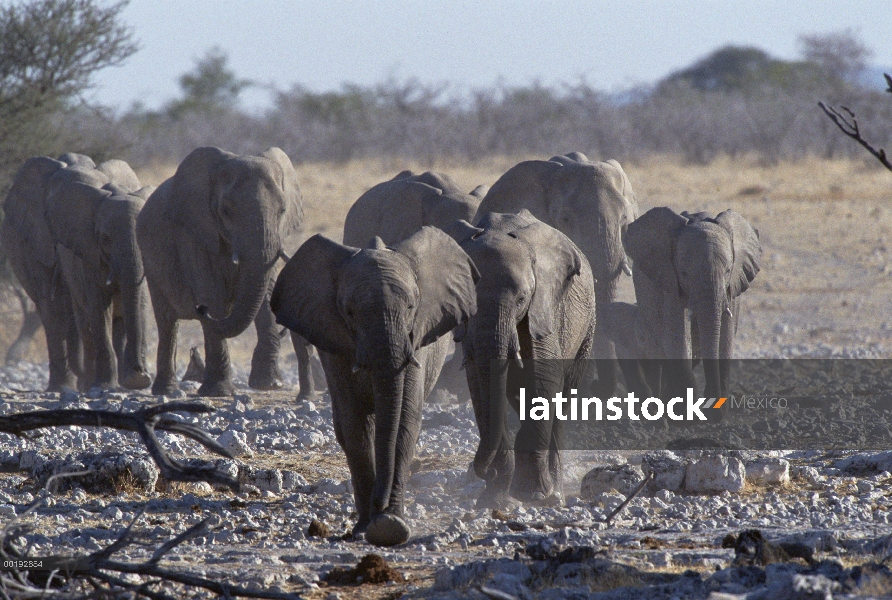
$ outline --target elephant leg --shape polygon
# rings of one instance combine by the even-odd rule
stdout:
[[[87,379],[88,387],[98,387],[102,389],[113,389],[117,387],[117,362],[112,341],[112,321],[111,298],[99,293],[88,299],[86,308],[88,312],[87,319],[90,336],[89,339],[92,357],[93,380]],[[88,337],[83,336],[86,349]]]
[[[279,356],[281,341],[279,330],[269,304],[269,294],[266,295],[258,311],[254,321],[257,334],[257,343],[253,352],[248,384],[252,389],[263,390],[273,390],[280,389],[283,385],[282,377],[279,368]]]
[[[663,368],[662,360],[658,359],[644,359],[638,362],[641,369],[646,383],[652,394],[655,393],[662,398],[662,374]]]
[[[626,384],[627,391],[634,393],[637,397],[645,399],[653,395],[652,390],[648,384],[646,375],[642,367],[641,361],[634,359],[617,359]]]
[[[203,381],[197,392],[199,396],[212,397],[224,397],[231,396],[236,392],[231,376],[231,366],[227,340],[217,334],[214,328],[206,322],[201,322],[204,336],[206,363]]]
[[[524,502],[542,502],[547,500],[555,490],[550,470],[550,457],[553,447],[553,437],[555,433],[554,426],[559,421],[555,418],[538,421],[531,420],[528,415],[519,428],[515,441],[514,449],[515,459],[515,471],[510,490],[511,496]],[[531,399],[539,397],[544,398],[550,404],[557,391],[564,389],[563,382],[563,365],[558,360],[536,360],[531,363],[536,372],[532,373],[533,381],[528,383],[527,411],[531,406]],[[564,410],[565,416],[567,409],[565,405]],[[554,356],[554,352],[547,354]]]
[[[77,389],[77,376],[69,365],[69,348],[78,348],[80,344],[73,320],[65,311],[60,311],[58,305],[52,300],[47,299],[36,303],[44,329],[49,358],[49,380],[47,388],[47,392],[59,392],[64,388]],[[75,344],[72,344],[72,337]]]
[[[153,395],[169,395],[179,391],[179,387],[176,380],[176,369],[177,337],[179,322],[172,310],[161,299],[153,297],[153,305],[158,333],[158,343],[156,367],[157,373],[151,389]]]
[[[299,392],[297,398],[298,402],[309,400],[315,397],[315,383],[310,365],[310,345],[304,338],[291,331],[291,339],[293,348],[297,357],[299,384]]]
[[[31,345],[31,343],[42,324],[39,313],[36,309],[30,310],[30,301],[27,295],[22,288],[16,287],[14,290],[18,298],[22,308],[23,319],[18,335],[8,349],[5,358],[5,364],[11,365],[23,360],[24,355]]]
[[[371,398],[357,397],[354,391],[352,367],[345,359],[320,351],[320,356],[327,378],[330,382],[330,393],[332,401],[333,422],[336,438],[345,454],[351,475],[358,520],[353,529],[353,537],[363,537],[371,519],[371,505],[375,476],[374,451],[374,439],[375,425],[373,417],[373,403]]]
[[[123,315],[120,304],[120,298],[116,295],[113,301],[112,334],[112,344],[118,365],[118,378],[120,382],[126,375],[124,372],[124,360],[126,344],[126,330]]]

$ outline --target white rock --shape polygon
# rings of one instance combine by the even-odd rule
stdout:
[[[134,478],[142,484],[145,490],[150,491],[154,491],[160,472],[153,460],[149,458],[137,458],[129,464],[130,471]]]
[[[787,484],[790,480],[790,462],[781,458],[761,458],[746,462],[746,479],[753,482],[768,484]]]
[[[637,466],[625,464],[627,465],[611,465],[595,467],[583,476],[580,487],[580,497],[588,501],[593,501],[600,493],[608,493],[614,490],[625,496],[631,493],[644,478],[642,470]]]
[[[26,450],[21,452],[19,463],[19,469],[30,471],[46,462],[46,457],[34,450]]]
[[[14,505],[10,504],[0,504],[0,517],[16,517],[16,509]]]
[[[657,490],[667,490],[673,492],[681,491],[684,486],[687,464],[686,460],[669,451],[656,451],[647,453],[643,456],[641,467],[645,476],[654,471],[654,477],[651,485]]]
[[[246,477],[246,484],[255,486],[260,491],[269,491],[277,493],[281,493],[283,489],[283,483],[282,472],[277,469],[266,469],[256,470],[250,469]]]
[[[250,457],[254,457],[254,452],[249,446],[246,434],[242,432],[231,430],[227,430],[217,438],[217,442],[234,456],[239,457],[243,456]]]
[[[688,464],[686,470],[684,487],[688,492],[697,493],[715,493],[727,490],[733,492],[741,491],[744,487],[746,470],[744,464],[737,458],[718,455],[704,456]]]
[[[319,431],[315,429],[308,429],[298,432],[297,438],[301,448],[305,449],[323,446],[325,443],[325,436]]]

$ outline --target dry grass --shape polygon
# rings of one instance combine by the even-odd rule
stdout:
[[[795,333],[808,343],[824,342],[852,347],[875,341],[892,340],[892,329],[879,327],[887,318],[886,299],[892,291],[892,174],[866,161],[805,159],[797,162],[767,166],[754,159],[721,158],[708,165],[686,165],[667,157],[625,164],[643,211],[662,204],[680,210],[717,212],[731,207],[759,227],[764,251],[763,270],[745,301],[746,311],[757,311],[762,319],[750,333],[742,323],[741,341],[763,339],[774,323],[795,318],[804,321]],[[340,241],[344,217],[354,201],[369,188],[407,168],[420,172],[429,169],[447,172],[468,192],[479,184],[491,185],[509,168],[526,157],[500,157],[469,163],[442,162],[431,165],[388,159],[374,159],[341,164],[327,163],[302,164],[295,167],[304,198],[306,216],[302,238],[319,233]],[[0,351],[5,351],[21,323],[14,302],[2,314],[5,326],[0,327]],[[181,327],[180,360],[184,369],[189,346],[201,343],[200,328],[190,321]],[[142,182],[157,185],[175,172],[175,164],[159,164],[138,170]],[[247,360],[255,340],[252,329],[230,343],[236,361]],[[41,335],[28,357],[40,363],[47,359]],[[620,299],[633,300],[630,281],[623,281]]]

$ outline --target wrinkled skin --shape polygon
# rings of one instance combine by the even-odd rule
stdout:
[[[482,275],[477,285],[477,314],[470,319],[464,331],[459,330],[465,358],[465,368],[481,439],[474,461],[475,472],[488,483],[477,506],[502,507],[509,504],[508,495],[522,501],[563,504],[559,445],[560,420],[523,421],[512,449],[507,438],[506,409],[509,403],[518,411],[517,400],[506,398],[508,371],[516,366],[515,358],[523,359],[523,377],[533,377],[534,387],[528,391],[530,397],[552,398],[558,390],[567,393],[579,384],[584,359],[589,358],[595,329],[595,305],[591,270],[585,256],[564,234],[540,221],[524,209],[518,215],[490,213],[475,227],[461,220],[448,230],[472,259]],[[544,361],[544,359],[570,359],[574,362]]]
[[[304,242],[279,275],[270,301],[277,322],[300,334],[318,349],[331,394],[335,434],[346,456],[353,483],[358,521],[352,532],[355,538],[364,536],[371,544],[389,546],[406,542],[412,532],[404,518],[404,490],[421,425],[421,408],[442,367],[448,343],[447,333],[474,314],[476,271],[471,261],[453,240],[437,228],[427,227],[390,248],[377,237],[366,250],[345,246],[317,235]]]
[[[253,354],[249,385],[257,389],[275,389],[282,386],[278,362],[280,338],[268,301],[276,273],[276,263],[302,218],[301,196],[291,162],[281,150],[272,147],[258,156],[240,156],[210,147],[196,149],[183,160],[173,177],[162,183],[146,202],[137,222],[137,234],[143,257],[159,336],[156,379],[152,387],[152,394],[168,394],[178,389],[175,371],[177,326],[180,319],[199,319],[204,333],[206,369],[198,393],[202,396],[230,396],[234,391],[226,340],[243,332],[253,322],[257,330],[258,341]],[[302,362],[302,376],[306,377],[307,361]],[[297,351],[299,342],[293,339]]]
[[[352,246],[363,247],[376,235],[389,245],[402,241],[425,226],[432,226],[444,230],[457,220],[471,221],[488,189],[482,184],[466,194],[447,174],[429,171],[417,175],[407,169],[390,180],[377,184],[366,192],[352,205],[345,219],[343,243]],[[455,352],[445,365],[437,385],[465,398],[470,396],[464,373],[459,370],[462,362],[461,352]]]
[[[515,213],[526,208],[537,218],[567,235],[581,250],[588,260],[592,270],[599,323],[603,306],[616,300],[618,279],[623,272],[631,273],[622,242],[622,235],[628,225],[638,217],[638,203],[627,175],[617,161],[591,162],[582,153],[574,152],[563,156],[556,156],[547,161],[537,160],[521,162],[505,173],[491,188],[479,206],[474,222],[478,223],[489,212]],[[614,344],[596,328],[593,353],[598,365],[598,396],[606,397],[612,396],[617,380]]]
[[[706,384],[704,394],[708,397],[727,396],[730,361],[732,356],[733,340],[737,330],[741,294],[746,291],[760,269],[761,251],[758,231],[736,212],[728,210],[713,217],[705,213],[678,214],[665,206],[649,211],[629,227],[624,240],[625,247],[635,266],[634,281],[638,306],[648,326],[660,339],[667,366],[662,378],[662,394],[681,395],[688,386],[695,388],[690,362],[698,349],[703,362]],[[698,339],[698,348],[692,348],[692,328]]]
[[[618,360],[625,379],[627,390],[634,393],[638,398],[647,398],[660,391],[661,362],[665,357],[662,351],[662,343],[648,325],[641,311],[637,305],[624,302],[612,302],[603,307],[601,312],[602,318],[599,324],[604,335],[614,343]]]
[[[3,226],[3,242],[17,276],[36,305],[45,329],[50,357],[50,380],[48,389],[54,391],[67,387],[115,389],[119,385],[131,389],[143,389],[152,382],[146,368],[146,316],[148,297],[140,254],[135,235],[135,220],[151,188],[141,188],[137,177],[124,161],[109,160],[97,167],[89,157],[69,153],[55,160],[45,157],[31,158],[20,170],[4,205],[7,216]]]

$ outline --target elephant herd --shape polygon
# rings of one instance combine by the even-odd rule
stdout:
[[[199,396],[225,396],[234,393],[227,341],[254,323],[258,333],[248,385],[258,390],[282,386],[278,363],[282,325],[289,330],[298,361],[302,397],[311,392],[307,344],[317,347],[331,396],[336,437],[345,453],[353,482],[358,519],[352,535],[378,545],[403,544],[411,534],[403,515],[404,491],[421,425],[423,402],[437,382],[453,337],[465,371],[481,439],[474,461],[475,472],[487,482],[479,506],[502,506],[513,501],[562,504],[558,423],[524,420],[513,446],[507,430],[507,407],[518,405],[504,393],[508,372],[542,363],[528,359],[567,359],[565,371],[535,379],[543,398],[576,386],[583,376],[583,359],[595,358],[597,395],[613,396],[622,371],[627,389],[645,397],[693,386],[692,360],[702,359],[708,396],[726,391],[730,359],[742,295],[758,272],[761,252],[757,230],[736,212],[687,214],[661,206],[641,215],[629,178],[617,161],[593,162],[580,153],[520,162],[488,188],[481,186],[466,194],[447,174],[404,172],[370,189],[355,202],[345,219],[343,244],[316,234],[287,256],[302,220],[302,199],[293,165],[282,151],[274,147],[257,156],[239,156],[214,148],[198,148],[183,160],[175,174],[156,189],[142,186],[126,162],[114,160],[97,165],[81,154],[32,158],[22,166],[3,205],[2,242],[17,277],[37,307],[45,329],[50,362],[49,390],[126,387],[166,396],[179,389],[175,371],[177,324],[181,319],[198,319],[204,333],[206,364]],[[148,296],[158,329],[157,372],[153,381],[146,364]],[[617,282],[625,274],[632,275],[638,304],[617,303]]]

